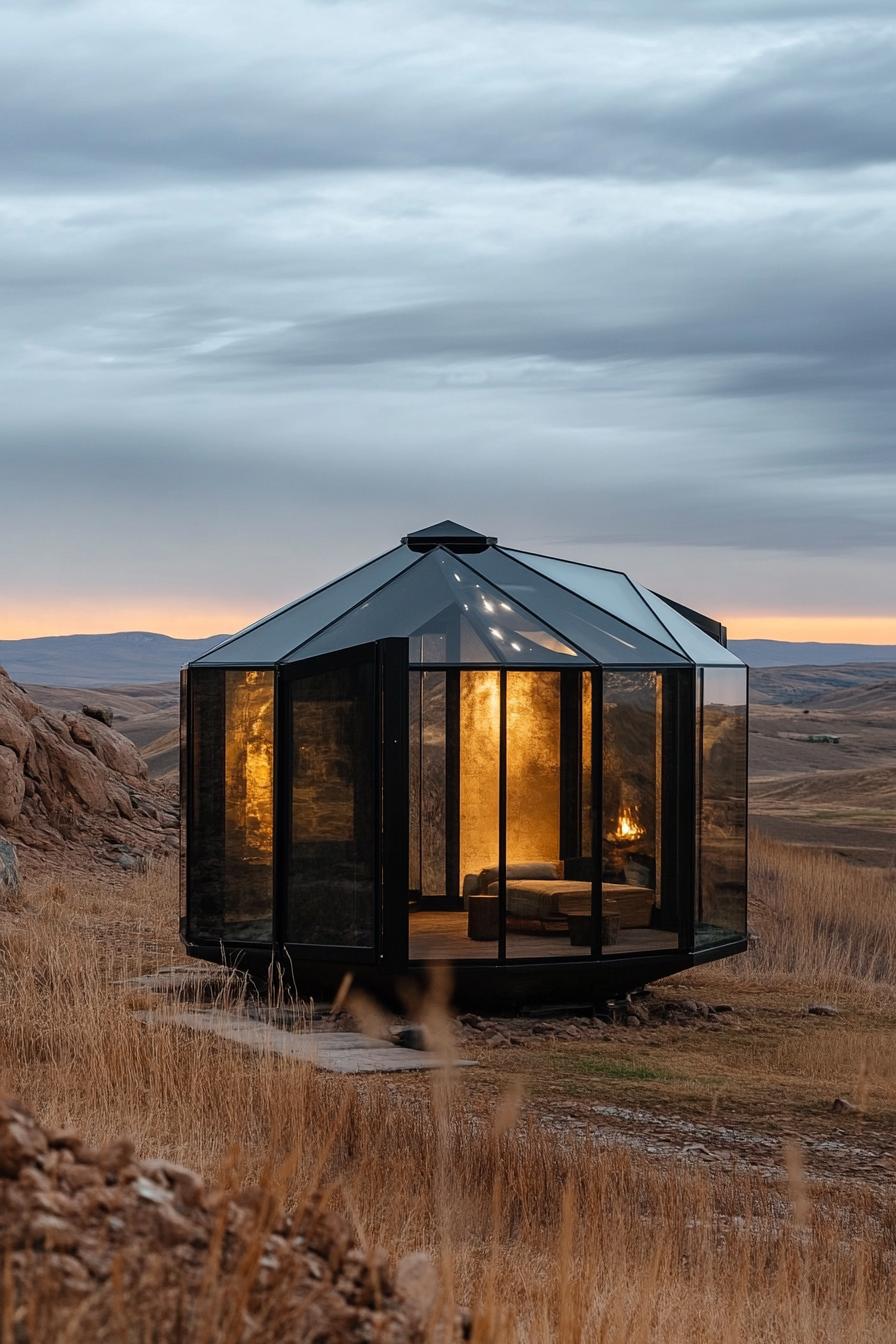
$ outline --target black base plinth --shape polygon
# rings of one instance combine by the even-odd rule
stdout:
[[[747,941],[742,939],[698,952],[663,952],[646,955],[607,957],[601,961],[571,960],[516,961],[497,964],[474,960],[449,963],[453,984],[452,1000],[455,1006],[513,1011],[532,1004],[571,1003],[600,1004],[697,965],[747,950]],[[345,960],[312,961],[295,957],[287,948],[273,949],[268,945],[201,944],[187,940],[184,945],[189,956],[240,968],[264,985],[270,980],[288,985],[300,998],[332,999],[349,972],[355,983],[385,1004],[401,1008],[409,989],[416,995],[425,984],[435,962],[398,967],[381,963],[353,964]]]

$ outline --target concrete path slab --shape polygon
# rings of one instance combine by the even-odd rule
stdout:
[[[163,1010],[137,1011],[133,1014],[136,1019],[151,1025],[171,1024],[209,1033],[256,1051],[276,1054],[306,1062],[326,1071],[343,1074],[356,1074],[426,1070],[445,1067],[444,1059],[432,1052],[411,1050],[354,1032],[317,1030],[309,1032],[289,1031],[220,1010],[185,1009],[171,1012]],[[452,1063],[459,1067],[474,1066],[475,1060],[457,1060]]]

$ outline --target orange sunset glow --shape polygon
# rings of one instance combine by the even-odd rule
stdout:
[[[221,633],[232,633],[266,614],[262,604],[255,608],[230,606],[222,603],[195,604],[160,598],[153,600],[129,602],[122,599],[98,598],[94,601],[53,599],[27,603],[9,602],[0,615],[0,639],[13,639],[72,634],[95,634],[139,630],[160,633],[179,638],[198,638]]]
[[[8,603],[0,618],[0,639],[32,638],[65,634],[94,634],[144,629],[180,638],[198,638],[220,633],[233,633],[265,615],[277,602],[238,605],[219,602],[178,601],[162,597],[133,602],[105,597],[91,601],[62,599]],[[896,615],[783,614],[762,612],[727,616],[720,614],[731,639],[771,639],[798,642],[896,644]]]
[[[720,617],[726,623],[729,639],[770,639],[795,642],[890,644],[896,643],[896,615],[826,615],[822,614],[802,615],[760,614]]]

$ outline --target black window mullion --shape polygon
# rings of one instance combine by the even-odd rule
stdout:
[[[591,848],[592,854],[592,884],[591,899],[592,921],[592,958],[599,958],[603,956],[602,911],[603,836],[603,727],[604,711],[603,674],[602,669],[596,668],[591,671],[592,700],[591,719],[592,826]]]
[[[273,941],[278,948],[282,947],[286,934],[288,877],[291,837],[290,783],[292,774],[292,724],[290,690],[282,669],[278,665],[274,674],[274,792],[275,800],[273,826],[273,886]]]
[[[506,960],[507,851],[507,669],[500,669],[500,726],[499,749],[499,854],[498,928],[498,960],[502,962]]]

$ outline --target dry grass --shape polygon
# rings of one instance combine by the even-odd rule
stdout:
[[[845,994],[862,998],[870,1005],[887,1001],[896,993],[896,869],[857,868],[825,850],[779,844],[753,832],[750,849],[751,926],[760,934],[759,945],[744,956],[716,964],[712,971],[719,980],[767,988],[797,984],[810,987],[816,997]]]
[[[519,1115],[512,1085],[493,1115],[471,1104],[464,1075],[437,1080],[428,1101],[401,1081],[339,1079],[278,1057],[249,1054],[205,1035],[141,1026],[130,1016],[139,999],[118,983],[127,973],[172,958],[174,872],[160,870],[113,892],[90,887],[35,889],[2,927],[0,1083],[53,1125],[76,1127],[92,1143],[128,1133],[142,1153],[188,1163],[212,1178],[239,1159],[240,1179],[270,1179],[274,1170],[283,1198],[297,1204],[318,1188],[355,1223],[363,1240],[396,1254],[427,1247],[441,1265],[447,1293],[476,1306],[478,1341],[625,1344],[841,1344],[888,1344],[896,1332],[896,1308],[890,1287],[896,1266],[896,1209],[889,1197],[855,1184],[817,1186],[805,1182],[796,1151],[780,1183],[738,1170],[707,1170],[547,1132]],[[809,982],[818,992],[889,996],[896,955],[896,919],[891,880],[760,844],[753,850],[765,938],[747,964],[711,972],[733,984]],[[134,1338],[152,1338],[151,1322],[131,1322]]]

